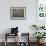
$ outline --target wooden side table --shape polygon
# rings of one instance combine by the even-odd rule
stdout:
[[[7,40],[8,37],[6,36],[16,36],[17,39],[14,40],[17,40],[16,45],[14,46],[18,46],[18,37],[18,33],[13,34],[7,33],[5,35],[5,46],[7,46],[8,43]]]

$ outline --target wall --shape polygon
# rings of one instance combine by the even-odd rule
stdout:
[[[6,32],[10,32],[10,30],[7,30],[12,27],[17,27],[15,26],[19,27],[19,32],[30,32],[31,37],[32,36],[32,32],[33,32],[31,28],[32,23],[33,24],[36,24],[36,0],[0,0],[0,34],[2,34]],[[10,20],[10,7],[26,7],[26,20]]]

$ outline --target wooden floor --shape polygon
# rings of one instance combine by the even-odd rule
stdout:
[[[10,42],[9,44],[8,42],[8,46],[15,46],[15,41],[14,43]],[[37,43],[32,42],[31,44],[30,42],[30,46],[37,46]],[[0,41],[0,46],[4,46],[4,45],[3,41],[2,44]],[[46,44],[45,42],[44,45],[41,46],[46,46]],[[25,46],[25,45],[24,44],[24,46]]]

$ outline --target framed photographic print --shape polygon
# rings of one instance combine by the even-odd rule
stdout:
[[[38,0],[36,1],[37,5],[36,3],[36,10],[37,10],[36,14],[37,12],[36,17],[36,24],[38,25],[42,25],[40,26],[44,25],[42,26],[46,25],[46,0]]]
[[[11,7],[10,10],[10,19],[13,20],[17,20],[15,19],[20,20],[26,19],[26,8],[24,7]]]
[[[41,19],[46,18],[46,0],[37,0],[37,15],[39,19]]]

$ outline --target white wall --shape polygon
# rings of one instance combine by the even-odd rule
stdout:
[[[33,31],[32,31],[30,26],[33,24],[36,24],[36,0],[0,0],[0,34],[4,33],[5,32],[9,32],[7,31],[11,32],[8,30],[6,30],[12,27],[17,27],[15,26],[19,27],[19,31],[22,32],[30,32],[31,36],[32,34]],[[26,20],[10,20],[10,7],[26,7]]]

